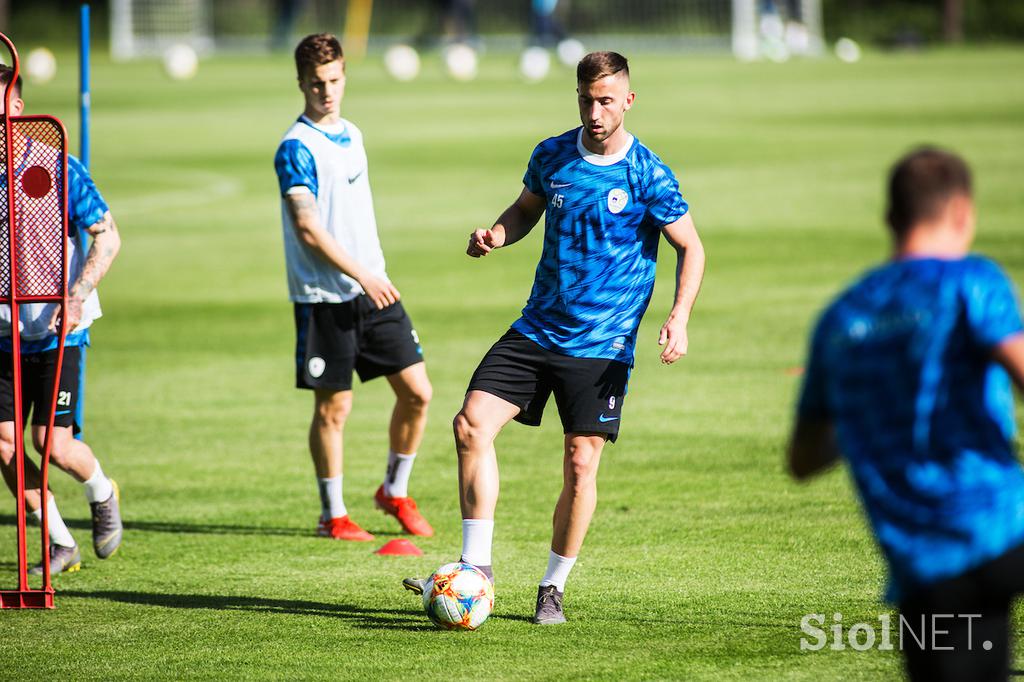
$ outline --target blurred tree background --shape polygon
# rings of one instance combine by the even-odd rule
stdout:
[[[821,0],[826,38],[831,41],[844,35],[867,44],[886,47],[908,47],[961,42],[978,43],[1024,41],[1024,0]],[[15,36],[40,41],[74,41],[77,34],[75,14],[80,0],[0,0],[0,29]],[[268,0],[213,0],[213,19],[217,33],[234,33],[242,31],[269,31]],[[526,14],[530,0],[475,0],[483,33],[499,30],[515,32],[523,28],[517,18]],[[311,21],[319,25],[342,25],[347,0],[306,0],[306,11]],[[375,0],[375,15],[390,23],[409,13],[423,11],[427,0]],[[658,8],[670,9],[673,4],[709,7],[716,4],[713,0],[647,0],[645,17],[638,17],[638,22],[648,19],[655,23],[660,22]],[[108,36],[109,1],[92,2],[94,39],[104,45]],[[562,0],[571,4],[575,14],[582,17],[600,15],[609,4],[621,5],[621,0]],[[717,0],[723,12],[727,12],[731,0]],[[224,25],[244,17],[248,26]]]

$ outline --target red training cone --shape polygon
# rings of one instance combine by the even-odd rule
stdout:
[[[374,553],[381,555],[406,555],[419,556],[424,553],[417,546],[407,539],[401,538],[389,541]]]

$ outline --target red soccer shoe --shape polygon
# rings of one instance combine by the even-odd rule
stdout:
[[[321,537],[328,537],[337,540],[358,541],[362,542],[367,541],[372,541],[374,536],[360,527],[347,516],[333,518],[326,520],[320,519],[317,530],[317,535]]]
[[[434,534],[433,528],[418,511],[415,501],[410,497],[392,497],[384,495],[384,488],[381,484],[374,496],[376,506],[383,512],[396,518],[406,532],[416,536],[429,537]]]

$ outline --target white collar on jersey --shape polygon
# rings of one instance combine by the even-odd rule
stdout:
[[[347,127],[344,121],[342,120],[335,124],[329,125],[323,125],[315,123],[304,114],[303,113],[300,117],[303,122],[320,131],[332,135],[337,135],[343,133]]]
[[[618,152],[608,155],[603,155],[594,153],[585,148],[582,142],[583,127],[580,127],[577,137],[576,145],[579,153],[584,160],[591,164],[599,166],[610,166],[622,160],[626,155],[633,144],[635,138],[632,134],[628,134],[628,138],[626,144]]]

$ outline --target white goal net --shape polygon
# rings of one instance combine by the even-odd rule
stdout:
[[[824,44],[821,26],[821,0],[111,0],[111,51],[117,60],[158,54],[173,44],[187,43],[199,52],[286,48],[304,33],[326,31],[344,34],[347,17],[358,16],[352,8],[359,8],[360,25],[369,25],[368,34],[359,38],[373,49],[399,42],[472,38],[492,50],[517,49],[536,36],[538,7],[547,7],[549,25],[596,48],[671,51],[731,52],[743,59],[787,57],[791,54],[819,55]],[[453,37],[453,23],[460,25]]]

